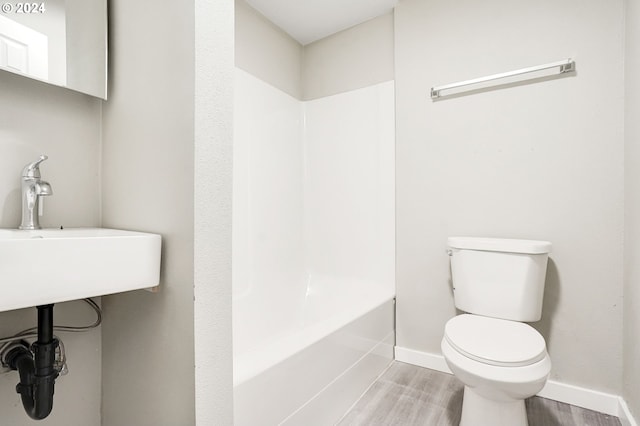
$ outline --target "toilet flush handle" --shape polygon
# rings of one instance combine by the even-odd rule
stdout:
[[[452,256],[453,252],[451,249],[447,249],[446,252],[448,256]]]

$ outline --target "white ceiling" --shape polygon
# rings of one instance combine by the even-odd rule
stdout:
[[[304,45],[350,27],[386,13],[394,8],[399,0],[246,0],[250,5],[299,42]]]

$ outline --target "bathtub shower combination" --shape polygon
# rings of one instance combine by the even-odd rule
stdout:
[[[240,426],[289,424],[330,425],[341,417],[392,360],[394,340],[394,85],[388,82],[316,100],[301,102],[241,70],[236,70],[234,142],[233,315],[235,424]]]

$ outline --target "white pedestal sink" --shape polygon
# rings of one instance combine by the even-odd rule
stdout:
[[[0,312],[22,308],[104,295],[157,286],[159,282],[161,237],[155,234],[100,228],[70,228],[64,229],[22,230],[0,229]]]

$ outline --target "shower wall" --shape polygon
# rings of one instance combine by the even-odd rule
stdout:
[[[386,82],[361,89],[310,101],[304,102],[305,227],[307,266],[311,286],[317,278],[322,281],[339,277],[390,285],[394,283],[394,98],[394,82]]]
[[[295,304],[300,303],[315,284],[338,279],[352,279],[393,286],[394,278],[394,194],[394,136],[393,81],[313,101],[301,102],[244,71],[237,69],[235,93],[234,178],[234,298],[254,297],[267,303],[274,298],[284,298]],[[268,326],[273,326],[284,313],[277,313]],[[281,321],[291,321],[286,316]]]
[[[252,296],[262,299],[274,297],[298,298],[304,295],[299,287],[294,295],[295,284],[303,280],[303,161],[302,127],[303,108],[298,100],[240,69],[236,69],[234,100],[234,186],[233,209],[234,218],[233,271],[233,294],[235,299],[253,291]],[[251,283],[257,282],[262,285],[252,287]]]

